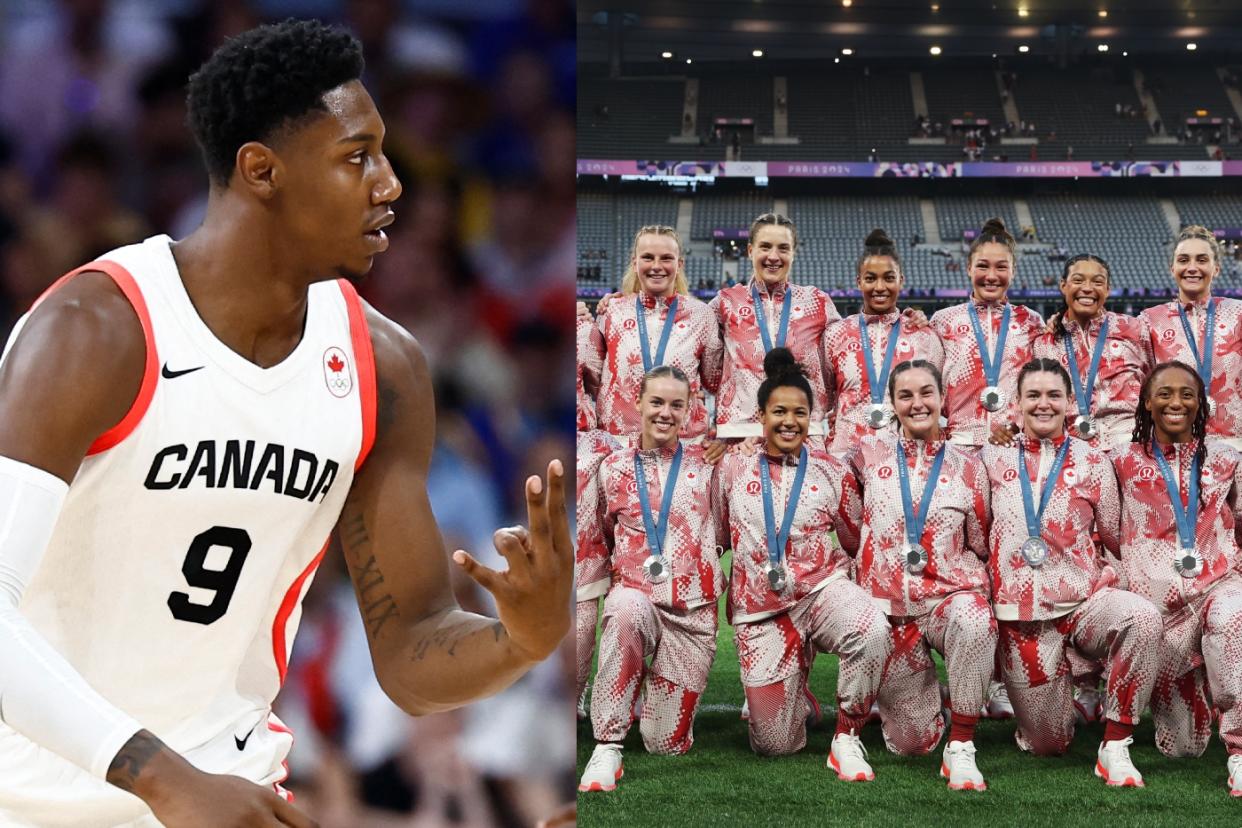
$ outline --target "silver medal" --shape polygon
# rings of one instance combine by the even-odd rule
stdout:
[[[1094,418],[1090,416],[1085,416],[1079,415],[1076,419],[1074,425],[1076,434],[1083,439],[1089,440],[1097,436],[1099,432],[1098,427]]]
[[[651,555],[643,562],[642,569],[645,578],[652,583],[661,583],[668,580],[670,573],[670,568],[668,560],[662,556]]]
[[[922,571],[925,567],[928,561],[928,553],[921,545],[908,543],[902,547],[902,554],[907,571],[912,574],[916,574]]]
[[[885,427],[891,423],[894,415],[893,410],[887,405],[883,403],[872,403],[867,406],[866,413],[866,420],[869,427],[877,430]]]
[[[776,592],[781,592],[787,587],[787,579],[786,572],[783,566],[774,566],[769,562],[764,566],[764,571],[769,583],[771,589]]]
[[[995,412],[1000,410],[1006,406],[1006,397],[1003,391],[997,386],[988,386],[984,388],[979,397],[981,405],[989,412]]]
[[[1036,537],[1029,537],[1020,548],[1020,553],[1025,562],[1033,568],[1039,568],[1046,560],[1049,553],[1049,549],[1048,545],[1042,538]]]
[[[1201,574],[1203,567],[1203,559],[1196,549],[1190,548],[1182,548],[1177,551],[1174,561],[1174,568],[1184,578],[1194,578]]]

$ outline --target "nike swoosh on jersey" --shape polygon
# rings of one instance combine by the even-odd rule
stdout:
[[[199,366],[188,369],[174,371],[170,369],[166,362],[162,368],[161,374],[164,378],[169,379],[175,378],[201,369],[206,366]]]
[[[256,727],[252,727],[245,737],[240,739],[235,735],[234,737],[237,749],[240,751],[244,751],[246,745],[251,735],[252,735]]]

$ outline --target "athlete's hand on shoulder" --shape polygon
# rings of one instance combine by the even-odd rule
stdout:
[[[703,458],[709,465],[715,465],[724,457],[730,447],[726,441],[717,439],[705,442]]]
[[[623,294],[618,291],[606,295],[599,300],[596,307],[597,314],[601,314],[606,311],[611,301],[620,298]]]
[[[922,309],[915,307],[907,307],[902,313],[912,328],[919,329],[930,327],[930,323]]]
[[[999,446],[1007,446],[1013,443],[1016,432],[1014,424],[998,424],[993,426],[989,441],[991,444]]]
[[[589,320],[593,319],[591,312],[585,302],[580,300],[576,302],[576,314],[577,318]]]
[[[546,485],[538,476],[528,477],[525,488],[530,529],[516,527],[497,530],[493,538],[495,546],[508,562],[507,571],[499,572],[481,564],[463,550],[455,551],[453,558],[470,576],[493,595],[501,621],[514,647],[532,661],[539,661],[551,654],[569,630],[574,555],[566,512],[563,465],[558,459],[548,465]]]
[[[1060,310],[1052,314],[1048,319],[1045,324],[1044,332],[1050,334],[1055,332],[1056,322],[1060,315]]]

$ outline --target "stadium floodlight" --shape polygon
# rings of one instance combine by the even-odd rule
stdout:
[[[1108,18],[1108,11],[1105,9],[1100,9],[1097,13],[1099,18]]]
[[[939,56],[942,52],[941,46],[936,45],[932,45],[929,50],[930,54],[934,56]]]
[[[1124,49],[1122,53],[1123,57],[1127,57],[1128,55],[1128,51],[1124,51]]]
[[[1097,51],[1102,52],[1107,52],[1109,49],[1109,45],[1101,43],[1097,45]]]
[[[842,0],[842,5],[847,8],[852,6],[852,0]]]
[[[1027,53],[1030,51],[1030,47],[1025,44],[1018,46],[1018,51],[1021,53]]]
[[[850,56],[854,54],[854,49],[846,47],[841,50],[841,54],[845,56]]]
[[[933,13],[939,12],[940,8],[940,4],[932,4],[930,8]]]
[[[692,59],[691,58],[687,58],[685,62],[687,63],[685,64],[690,64],[692,63]]]
[[[764,54],[763,50],[759,49],[753,49],[752,52],[752,56],[756,58],[761,58]]]
[[[834,58],[834,64],[839,64],[840,60],[839,56],[838,58]]]
[[[1191,42],[1186,44],[1186,49],[1189,51],[1195,51],[1197,48],[1197,43]]]
[[[665,51],[661,53],[661,57],[665,59],[670,59],[674,57],[673,53],[670,51]]]
[[[1024,7],[1019,7],[1017,12],[1019,17],[1023,17],[1024,18],[1029,16],[1029,10]]]

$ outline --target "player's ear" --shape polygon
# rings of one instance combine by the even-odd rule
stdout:
[[[278,188],[283,176],[283,164],[274,150],[268,145],[255,141],[244,143],[238,150],[235,165],[235,177],[240,185],[250,191],[259,198],[265,200],[271,198]]]

